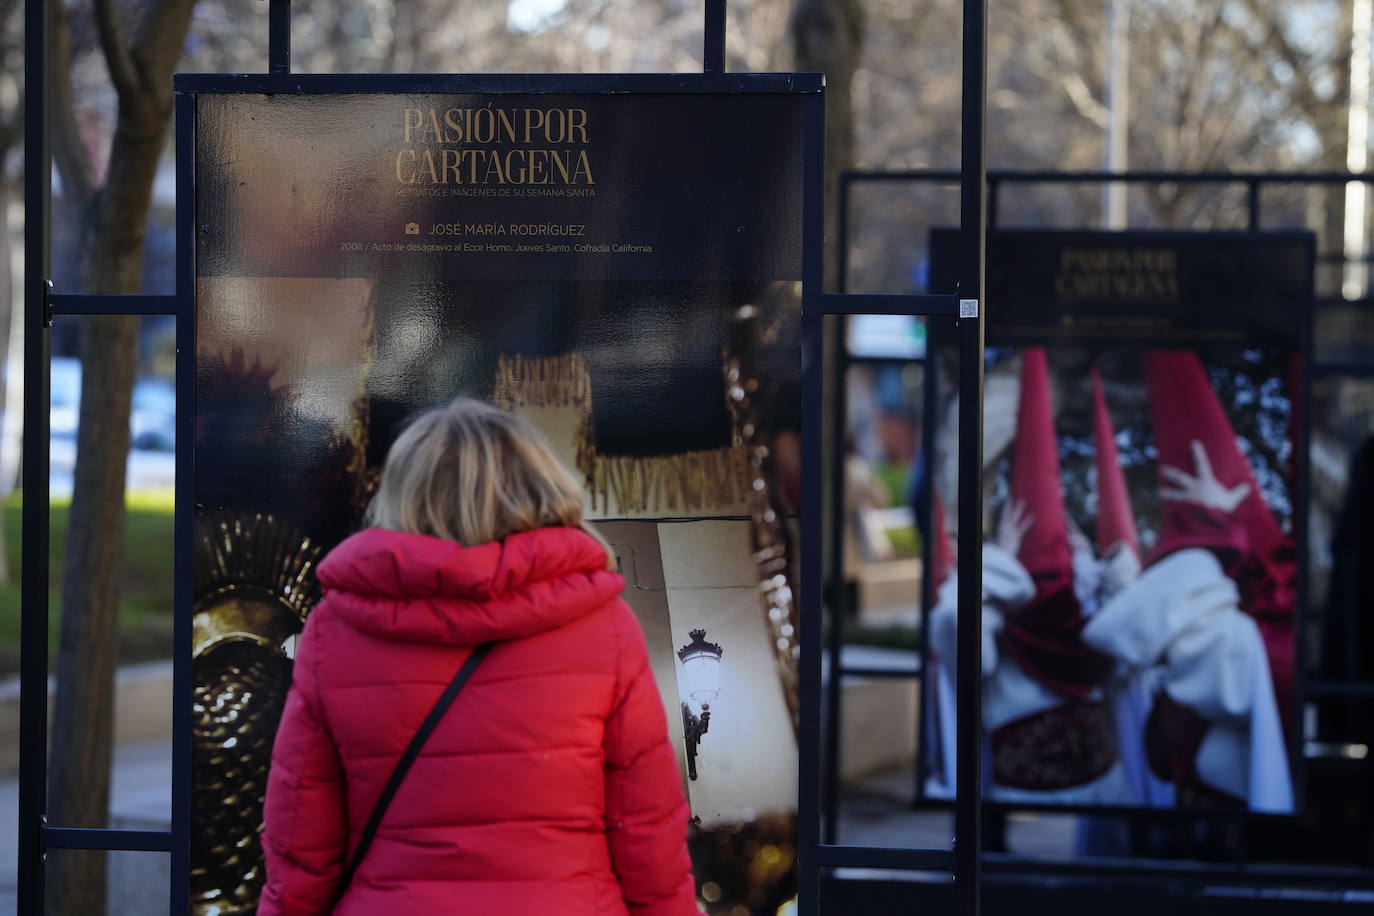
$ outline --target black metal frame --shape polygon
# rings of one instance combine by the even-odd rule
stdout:
[[[18,824],[18,912],[38,914],[44,909],[44,865],[48,850],[122,850],[170,853],[170,900],[174,910],[188,899],[191,688],[190,680],[193,429],[193,360],[192,250],[177,249],[174,295],[56,295],[52,293],[50,228],[51,220],[50,45],[52,5],[41,0],[25,0],[25,290],[22,527],[21,623],[20,797]],[[173,807],[170,831],[148,831],[48,826],[45,812],[47,800],[48,561],[49,517],[49,418],[50,330],[55,315],[170,315],[176,317],[176,384],[179,406],[175,426],[180,443],[175,460],[174,557],[174,664],[172,792]],[[191,208],[178,209],[178,236],[191,234]],[[189,141],[188,123],[178,105],[177,139]],[[189,178],[178,163],[179,178]]]
[[[50,340],[46,299],[49,289],[51,195],[50,191],[51,143],[48,73],[50,53],[51,8],[45,3],[27,0],[25,10],[25,300],[23,437],[24,503],[22,514],[22,543],[41,546],[21,553],[21,740],[17,852],[19,913],[42,913],[47,786],[48,558],[49,525],[48,506]]]
[[[44,861],[50,849],[167,851],[171,854],[170,912],[184,911],[189,901],[192,565],[194,444],[195,94],[202,92],[265,93],[489,92],[804,93],[806,157],[803,310],[803,514],[818,521],[826,504],[821,477],[823,316],[872,313],[957,317],[961,361],[960,454],[976,467],[981,449],[983,320],[981,307],[985,202],[985,0],[964,0],[962,243],[959,290],[928,296],[851,296],[823,292],[824,100],[819,74],[734,74],[725,72],[725,0],[706,0],[702,75],[299,75],[290,73],[290,0],[269,0],[268,74],[179,75],[174,79],[178,202],[175,294],[163,296],[53,295],[48,281],[51,191],[49,104],[50,3],[26,0],[26,236],[23,543],[48,542],[48,417],[49,321],[57,314],[151,314],[176,316],[177,451],[175,484],[173,770],[171,830],[150,831],[47,827],[46,703],[48,610],[46,550],[24,550],[22,579],[21,748],[19,835],[19,913],[43,912]],[[819,914],[819,869],[844,866],[935,870],[953,874],[963,916],[976,916],[979,898],[979,792],[963,792],[958,804],[956,851],[871,849],[822,844],[820,832],[822,533],[819,522],[804,527],[801,543],[802,680],[799,734],[799,913]],[[974,522],[981,501],[980,474],[961,478],[961,580],[971,584],[960,593],[959,658],[964,671],[978,671],[981,561]],[[976,790],[979,761],[978,721],[960,725],[962,784]],[[960,681],[960,702],[965,709],[980,708],[978,678]]]
[[[843,394],[847,359],[844,315],[895,314],[954,319],[960,360],[957,458],[961,467],[981,467],[983,423],[984,280],[986,200],[986,0],[963,0],[963,74],[961,170],[952,176],[960,185],[960,252],[957,290],[918,295],[824,294],[818,308],[805,308],[807,345],[804,360],[804,518],[828,518],[828,547],[824,567],[811,561],[821,556],[822,531],[815,524],[804,529],[802,549],[802,685],[800,871],[802,913],[814,913],[820,867],[864,867],[953,873],[958,912],[967,916],[981,911],[981,715],[959,717],[957,739],[960,790],[955,802],[954,850],[845,846],[838,842],[837,827],[841,684],[848,673],[840,661],[846,598],[843,573],[845,404]],[[960,672],[981,671],[981,547],[978,534],[982,497],[982,474],[959,474],[958,624],[957,655]],[[814,367],[823,366],[839,387],[828,412],[831,462],[826,493],[821,480],[805,468],[822,468],[821,375]],[[830,677],[825,686],[826,710],[821,711],[821,595],[828,599]],[[956,686],[960,708],[981,710],[981,678],[961,675]],[[817,248],[808,251],[808,290],[820,289],[821,241],[810,234]],[[825,314],[838,316],[827,353],[822,353],[821,323]],[[840,264],[844,264],[845,179],[839,185]],[[821,219],[819,201],[808,202],[807,226]],[[825,721],[823,770],[818,756],[821,720]]]
[[[1010,874],[1026,872],[1077,874],[1110,882],[1121,875],[1194,878],[1207,881],[1342,881],[1351,886],[1374,886],[1374,871],[1343,866],[1291,868],[1245,862],[1233,865],[1135,860],[1105,864],[1101,861],[1044,863],[1006,854],[984,854],[984,863],[993,871]],[[1136,171],[1123,173],[989,170],[988,233],[995,231],[999,189],[1011,184],[1160,183],[1243,185],[1246,189],[1247,232],[1262,232],[1262,191],[1267,185],[1340,185],[1354,180],[1374,185],[1374,173],[1290,172],[1261,173]],[[828,824],[836,824],[840,753],[836,736],[841,715],[840,684],[847,677],[875,677],[922,680],[928,655],[923,625],[917,667],[842,666],[843,620],[835,616],[828,634],[832,676],[826,712],[827,721],[836,724],[828,739],[829,766],[822,777]],[[1300,544],[1308,546],[1306,507],[1310,499],[1311,385],[1316,378],[1349,377],[1374,379],[1374,364],[1320,363],[1314,355],[1312,318],[1309,314],[1299,346],[1306,367],[1299,396],[1303,405],[1299,418],[1296,485],[1293,493],[1294,523]],[[851,189],[856,183],[957,184],[962,173],[950,170],[907,170],[903,171],[847,171],[840,176],[837,198],[840,287],[847,286]],[[988,809],[1001,812],[1026,811],[1063,815],[1092,814],[1152,822],[1205,817],[1231,821],[1276,820],[1284,815],[1111,806],[1009,804],[989,801]],[[1309,679],[1306,667],[1301,664],[1294,681],[1298,717],[1309,702],[1324,698],[1374,698],[1374,682],[1335,682]],[[931,363],[937,333],[932,327],[925,356],[896,362],[915,362],[923,366],[922,450],[933,445],[936,394]],[[950,802],[924,799],[926,764],[924,732],[919,730],[913,807],[946,810]],[[920,607],[923,624],[935,600],[931,584],[923,579]],[[1307,601],[1309,565],[1305,551],[1297,573],[1299,594]],[[1292,736],[1296,784],[1300,784],[1303,760],[1301,735]],[[1342,253],[1313,254],[1316,264],[1350,264]],[[929,720],[929,691],[921,691],[918,730]],[[1305,658],[1306,626],[1296,625],[1297,658]],[[931,566],[929,537],[922,544],[924,569]],[[1346,300],[1313,298],[1315,307],[1336,302],[1351,304]],[[961,795],[965,770],[961,762],[958,775]],[[842,499],[842,478],[835,493],[831,499]],[[831,430],[840,444],[845,431]],[[960,726],[973,717],[960,715]],[[1374,310],[1374,298],[1364,302]],[[1374,263],[1374,253],[1364,259]]]

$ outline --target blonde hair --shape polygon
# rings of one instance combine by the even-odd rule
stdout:
[[[405,428],[388,452],[377,492],[367,510],[365,521],[369,526],[447,539],[468,547],[501,540],[511,534],[542,527],[558,526],[581,529],[606,547],[606,543],[582,518],[583,492],[577,480],[556,457],[544,436],[524,419],[474,399],[458,398],[446,406],[425,411]],[[608,568],[614,563],[607,547]]]

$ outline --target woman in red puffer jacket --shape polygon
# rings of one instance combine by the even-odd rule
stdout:
[[[698,913],[686,845],[687,808],[641,628],[621,598],[623,579],[611,570],[608,549],[581,521],[581,490],[530,424],[479,402],[462,400],[420,416],[390,450],[366,529],[340,544],[318,567],[326,597],[311,614],[296,649],[294,679],[275,743],[265,807],[266,881],[260,916],[442,914],[685,916]],[[427,740],[392,801],[361,866],[345,888],[343,874],[382,789],[414,734],[475,646],[495,643]]]

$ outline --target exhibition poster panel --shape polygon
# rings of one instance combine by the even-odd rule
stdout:
[[[1307,235],[1006,231],[990,236],[984,458],[989,497],[983,536],[983,724],[988,751],[987,797],[1010,804],[1172,808],[1287,814],[1293,811],[1298,534],[1295,513],[1302,355],[1312,292],[1312,242]],[[936,570],[940,597],[928,618],[937,700],[925,741],[929,797],[952,798],[954,791],[954,596],[952,570]],[[954,505],[954,455],[935,454],[936,512]],[[940,423],[954,424],[952,371],[937,360],[947,403]],[[938,231],[931,247],[935,265],[948,259],[955,236]],[[953,531],[957,516],[951,507],[932,529]],[[1125,854],[1126,849],[1106,846],[1089,852]]]
[[[477,397],[532,421],[586,486],[585,512],[612,547],[628,601],[643,627],[692,814],[691,843],[699,891],[710,912],[772,912],[793,895],[797,784],[794,534],[797,482],[777,473],[773,456],[798,448],[803,104],[799,96],[742,94],[226,95],[196,97],[196,382],[195,707],[192,892],[197,913],[252,913],[265,878],[258,836],[273,739],[291,677],[294,640],[322,595],[314,571],[326,552],[360,527],[388,448],[409,417],[459,396]],[[683,657],[713,656],[711,684],[686,683]]]

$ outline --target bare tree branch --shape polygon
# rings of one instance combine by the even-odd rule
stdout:
[[[53,156],[67,194],[83,206],[91,201],[97,191],[92,163],[82,141],[76,119],[76,107],[72,87],[72,64],[70,23],[65,3],[55,3],[52,30],[52,92],[51,119]]]
[[[1345,123],[1338,110],[1342,108],[1340,97],[1348,85],[1348,76],[1335,81],[1334,97],[1323,95],[1314,83],[1314,74],[1320,70],[1311,57],[1294,46],[1288,35],[1281,17],[1282,5],[1267,3],[1256,0],[1246,0],[1246,11],[1263,30],[1262,39],[1254,41],[1244,34],[1240,37],[1248,49],[1250,60],[1264,63],[1257,68],[1275,90],[1281,91],[1293,101],[1291,107],[1314,115],[1312,127],[1328,145],[1333,136],[1338,138]],[[1288,72],[1286,80],[1278,80],[1273,71],[1273,61],[1282,62]],[[1346,60],[1342,52],[1336,60]]]
[[[138,74],[143,99],[152,105],[152,114],[164,121],[171,109],[173,96],[170,76],[175,70],[183,50],[195,0],[158,0],[147,5],[130,50],[134,68]],[[165,130],[165,122],[157,129]]]
[[[1092,91],[1084,79],[1079,68],[1062,68],[1058,74],[1058,80],[1078,113],[1099,127],[1105,128],[1108,120],[1108,112],[1106,106],[1093,97]],[[1076,51],[1073,47],[1072,37],[1062,22],[1052,20],[1050,27],[1055,49],[1058,54],[1068,57],[1076,64]]]
[[[95,19],[101,46],[111,80],[121,98],[132,96],[139,91],[139,83],[113,0],[94,0]]]

